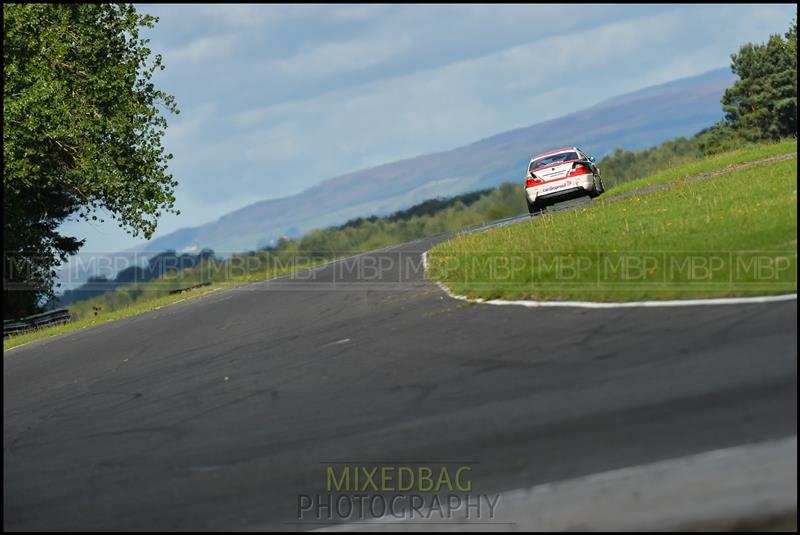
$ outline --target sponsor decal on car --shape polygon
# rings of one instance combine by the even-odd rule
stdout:
[[[548,186],[542,189],[540,193],[547,193],[564,189],[572,185],[570,182],[563,182],[563,183],[550,186]]]

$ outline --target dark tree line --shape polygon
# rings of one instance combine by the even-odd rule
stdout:
[[[110,279],[103,275],[91,276],[86,283],[75,289],[67,291],[49,302],[49,308],[64,307],[76,302],[92,298],[130,284],[143,283],[186,269],[196,268],[204,262],[215,258],[214,251],[210,249],[204,249],[199,253],[195,255],[187,253],[177,254],[175,250],[168,250],[149,258],[145,266],[133,265],[119,271],[114,278]]]

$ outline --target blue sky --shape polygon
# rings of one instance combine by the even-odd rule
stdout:
[[[161,17],[155,29],[148,32],[153,51],[163,55],[166,67],[155,83],[176,97],[182,114],[170,117],[165,146],[174,156],[170,169],[180,184],[176,192],[180,216],[162,216],[156,237],[184,227],[200,225],[253,202],[297,193],[331,176],[407,157],[453,148],[495,133],[557,117],[635,89],[729,65],[731,55],[743,42],[764,42],[771,33],[785,33],[797,5],[219,5],[139,5],[138,10]],[[68,222],[63,230],[88,240],[82,252],[117,252],[144,242],[123,232],[113,223]]]

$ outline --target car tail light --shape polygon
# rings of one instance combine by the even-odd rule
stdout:
[[[568,173],[568,177],[580,176],[581,175],[589,174],[590,170],[583,164],[579,163],[574,163],[571,171]]]
[[[537,185],[537,183],[542,182],[542,180],[534,175],[535,174],[531,174],[526,177],[526,182],[525,187],[526,189]]]

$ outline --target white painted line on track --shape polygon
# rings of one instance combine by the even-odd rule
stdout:
[[[436,285],[451,298],[472,303],[476,303],[503,306],[509,305],[533,308],[548,307],[568,307],[598,309],[647,307],[674,307],[720,305],[748,304],[767,303],[797,300],[797,293],[789,294],[766,296],[690,299],[676,300],[656,300],[621,302],[569,301],[512,300],[472,298],[454,293],[445,285],[437,280]],[[422,253],[423,268],[427,274],[428,268],[427,251]]]
[[[351,341],[351,339],[349,338],[345,338],[340,340],[324,344],[324,345],[320,346],[320,348],[323,348],[331,346],[343,344]]]

